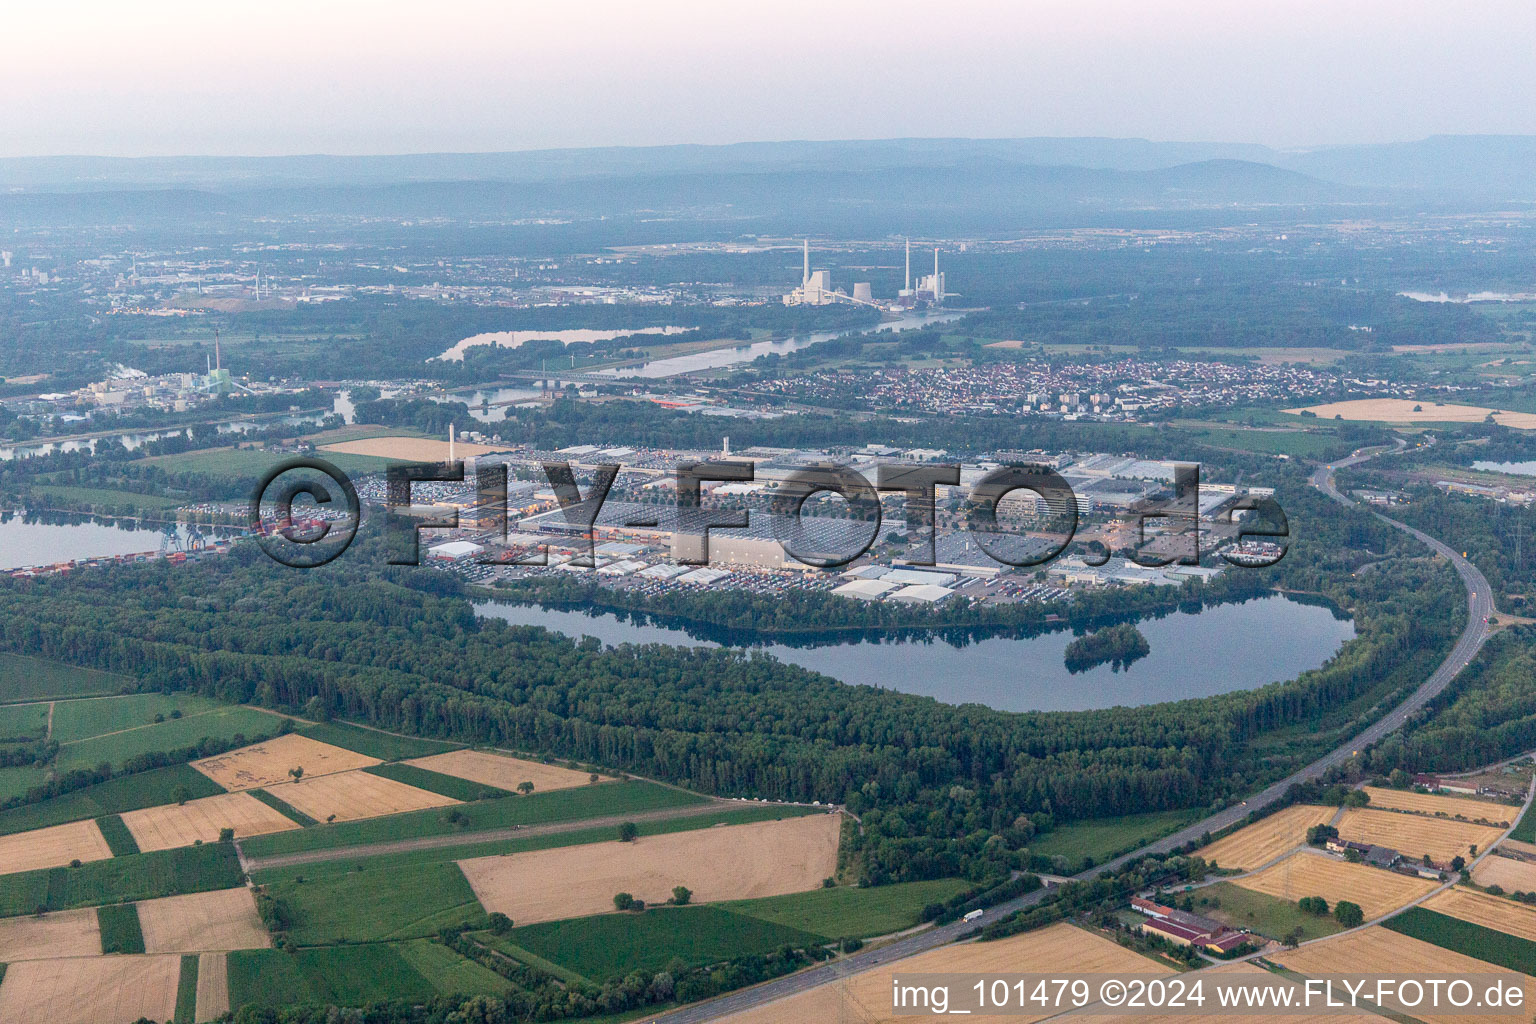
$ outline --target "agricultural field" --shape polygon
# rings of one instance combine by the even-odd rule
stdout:
[[[605,785],[477,802],[454,807],[466,820],[461,827],[445,820],[443,811],[434,809],[386,818],[341,823],[260,837],[241,845],[250,857],[265,857],[422,837],[582,820],[592,818],[708,804],[707,797],[647,782],[632,781],[610,786]]]
[[[139,754],[156,753],[194,747],[207,738],[238,742],[241,737],[254,737],[276,733],[281,721],[280,717],[239,705],[215,705],[212,709],[174,719],[169,716],[161,723],[147,722],[77,740],[61,741],[57,762],[59,769],[91,768],[103,762],[119,767],[129,758]],[[59,738],[60,713],[55,711],[55,738]],[[131,700],[134,698],[96,698],[101,701]]]
[[[24,960],[47,959],[99,955],[102,951],[97,911],[93,909],[82,909],[35,916],[0,918],[0,963],[13,963]]]
[[[57,701],[54,708],[53,737],[62,744],[155,724],[157,715],[163,722],[176,712],[185,717],[229,706],[192,694],[139,693],[119,696]]]
[[[1331,856],[1300,851],[1255,875],[1233,880],[1232,884],[1294,903],[1306,896],[1322,896],[1331,906],[1342,899],[1359,904],[1368,921],[1407,904],[1433,890],[1437,886],[1431,881],[1357,864],[1351,864]]]
[[[230,484],[248,487],[273,467],[291,456],[253,448],[201,449],[169,455],[153,456],[141,461],[145,465],[157,467],[172,475],[183,474],[205,475]],[[345,474],[362,475],[383,472],[393,460],[349,453],[335,452],[323,456]]]
[[[10,965],[0,986],[0,1019],[9,1024],[101,1024],[106,1021],[125,1023],[143,1018],[161,1021],[170,1020],[175,1011],[182,958],[174,955],[138,955],[31,961]]]
[[[0,871],[10,874],[67,865],[76,860],[87,862],[103,860],[112,857],[112,852],[96,823],[92,821],[85,821],[0,837]]]
[[[698,903],[777,895],[814,889],[835,872],[842,816],[824,814],[792,819],[645,837],[632,843],[613,842],[463,861],[459,863],[485,910],[502,912],[522,924],[599,914],[612,909],[614,893],[626,892],[649,903],[666,901],[675,885],[691,888]]]
[[[1447,916],[1453,917],[1525,939],[1536,941],[1536,909],[1505,899],[1458,886],[1435,895],[1420,905],[1425,909]]]
[[[301,767],[306,779],[363,768],[379,763],[378,759],[315,740],[296,733],[290,733],[217,756],[191,762],[191,766],[228,791],[235,791],[272,786],[291,781],[290,771]]]
[[[940,879],[872,887],[843,886],[753,900],[728,902],[719,905],[735,913],[823,936],[833,940],[845,937],[867,938],[892,933],[920,924],[922,907],[930,903],[939,903],[972,887],[972,883],[961,879]]]
[[[1375,926],[1278,954],[1271,958],[1286,968],[1306,976],[1345,974],[1383,974],[1427,978],[1473,973],[1494,973],[1497,969],[1489,963],[1380,926]],[[1426,1024],[1447,1024],[1493,1020],[1506,1020],[1510,1018],[1415,1012],[1414,1017]],[[1535,990],[1529,982],[1526,986],[1526,1004]]]
[[[1337,808],[1314,805],[1292,805],[1224,837],[1196,852],[1209,863],[1228,869],[1255,870],[1289,850],[1305,842],[1308,828],[1329,822],[1337,812]]]
[[[226,953],[221,952],[202,953],[198,958],[195,997],[195,1020],[199,1022],[215,1020],[230,1010]]]
[[[465,749],[404,762],[412,766],[514,793],[521,782],[532,782],[535,792],[544,792],[592,784],[588,773],[483,751]]]
[[[102,954],[144,954],[146,950],[137,912],[136,905],[130,904],[108,904],[97,908],[98,926],[100,931]]]
[[[60,662],[0,651],[0,704],[58,698],[92,696],[119,693],[132,684],[127,677],[94,669],[79,667]]]
[[[511,791],[501,789],[455,776],[442,774],[402,762],[380,764],[361,771],[442,796],[458,802],[470,802],[514,795]]]
[[[1473,845],[1481,853],[1501,837],[1503,828],[1382,810],[1351,808],[1346,810],[1338,826],[1340,838],[1390,847],[1402,853],[1405,859],[1416,860],[1426,853],[1438,864],[1445,865],[1458,855],[1470,860]]]
[[[0,742],[23,742],[43,739],[47,731],[51,703],[32,703],[30,704],[0,705]]]
[[[1344,401],[1283,410],[1298,415],[1304,411],[1313,413],[1320,419],[1335,419],[1403,424],[1412,423],[1481,423],[1490,416],[1500,425],[1521,429],[1536,429],[1536,415],[1474,406],[1388,398],[1374,398]]]
[[[175,802],[179,791],[185,791],[191,800],[215,795],[225,792],[205,776],[183,764],[105,781],[37,804],[20,806],[0,813],[0,836],[116,813],[122,813]]]
[[[1385,928],[1494,965],[1528,975],[1536,975],[1536,942],[1470,921],[1421,907],[1414,907],[1383,923]]]
[[[513,987],[506,979],[485,967],[463,957],[439,943],[423,939],[394,944],[392,948],[413,968],[442,994],[495,995],[503,994]]]
[[[1442,814],[1452,818],[1464,818],[1469,821],[1483,821],[1508,827],[1519,807],[1477,799],[1418,793],[1410,790],[1398,790],[1366,786],[1364,790],[1370,797],[1370,805],[1374,807],[1407,811],[1434,816]]]
[[[1050,857],[1063,856],[1072,870],[1080,870],[1089,858],[1097,863],[1171,833],[1195,820],[1200,816],[1198,811],[1181,810],[1075,821],[1062,825],[1033,840],[1030,845],[1031,852]]]
[[[143,852],[217,841],[223,828],[233,828],[236,839],[303,827],[244,791],[201,798],[179,805],[174,803],[124,813],[122,820]]]
[[[1108,939],[1067,924],[1058,924],[995,941],[950,945],[880,967],[766,1005],[722,1018],[722,1024],[805,1024],[812,1021],[859,1021],[865,1024],[887,1024],[918,1019],[910,1015],[892,1016],[891,993],[892,976],[925,973],[1036,973],[1101,974],[1163,976],[1174,973],[1172,967],[1143,956]],[[1005,1024],[1032,1024],[1048,1014],[1023,1014],[1004,1016],[976,1016],[967,1019]]]
[[[77,868],[61,867],[0,876],[0,917],[32,913],[39,908],[56,911],[240,886],[243,875],[232,844],[211,844],[88,862]]]
[[[290,954],[275,950],[232,951],[227,956],[229,1006],[237,1008],[249,1005],[276,1006],[311,1003],[359,1006],[375,1001],[392,1000],[426,1001],[438,991],[392,944],[371,944],[305,949]]]
[[[399,436],[382,436],[370,438],[336,442],[320,446],[323,452],[375,459],[385,464],[392,462],[442,462],[448,460],[450,447],[447,441],[434,438]],[[458,441],[453,448],[458,458],[483,455],[505,450],[505,448]]]
[[[417,758],[462,748],[461,744],[448,741],[398,735],[335,721],[302,727],[300,734],[317,741],[339,747],[383,761],[393,761],[411,758]]]
[[[1337,933],[1343,927],[1330,915],[1314,915],[1302,911],[1296,902],[1229,882],[1220,882],[1196,891],[1195,912],[1225,923],[1235,928],[1245,929],[1278,941],[1299,928],[1303,942]]]
[[[461,870],[451,861],[427,864],[411,862],[396,865],[364,863],[359,871],[349,862],[345,872],[316,875],[304,867],[264,885],[268,893],[287,904],[293,923],[287,934],[298,944],[306,945],[422,937],[436,934],[442,926],[483,923],[485,913]]]
[[[168,897],[141,902],[136,906],[145,949],[149,953],[184,953],[270,947],[272,938],[257,914],[254,897],[250,889],[242,887]]]
[[[1482,886],[1497,885],[1510,892],[1527,892],[1536,890],[1536,863],[1495,855],[1483,858],[1472,870],[1473,881]]]
[[[50,772],[47,768],[28,765],[15,767],[0,768],[0,801],[23,796],[36,787],[41,786],[47,782]]]
[[[764,954],[787,945],[798,947],[820,944],[824,937],[737,914],[715,906],[656,907],[640,913],[612,914],[514,928],[507,942],[598,984],[635,970],[650,973],[664,969],[674,958],[696,967],[750,954]]]
[[[266,787],[268,793],[318,822],[354,820],[379,817],[445,806],[458,802],[448,797],[363,771],[354,771],[320,776]]]

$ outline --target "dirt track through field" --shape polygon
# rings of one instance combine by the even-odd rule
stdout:
[[[668,900],[675,885],[689,888],[698,902],[774,896],[814,889],[835,872],[842,820],[840,814],[820,814],[796,818],[703,829],[647,837],[628,843],[615,841],[470,859],[457,862],[485,910],[503,912],[520,924],[579,917],[614,911],[613,896],[624,891],[651,904]]]
[[[736,801],[716,800],[700,805],[615,815],[564,822],[433,836],[340,848],[247,859],[247,870],[251,872],[342,859],[362,858],[413,851],[527,838],[593,829],[615,829],[625,822],[645,823],[718,813],[724,810],[741,809],[747,805]]]

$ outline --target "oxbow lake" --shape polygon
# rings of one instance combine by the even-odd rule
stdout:
[[[1326,607],[1274,595],[1138,621],[1152,653],[1118,673],[1107,664],[1075,675],[1066,672],[1062,655],[1075,634],[1066,629],[1032,637],[1001,636],[973,639],[891,637],[840,642],[811,647],[768,644],[748,647],[849,683],[879,686],[932,697],[950,704],[979,703],[1005,711],[1076,710],[1155,703],[1254,688],[1322,666],[1355,633],[1352,622]],[[660,643],[687,647],[721,646],[675,625],[631,622],[609,611],[591,613],[488,601],[476,603],[477,614],[519,625],[541,626],[574,637],[591,636],[610,646],[626,643]]]

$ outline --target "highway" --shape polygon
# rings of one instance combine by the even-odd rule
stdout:
[[[1330,769],[1399,728],[1409,716],[1438,695],[1477,653],[1489,635],[1488,619],[1494,612],[1491,588],[1483,574],[1456,550],[1414,528],[1373,511],[1376,518],[1407,532],[1453,564],[1468,593],[1468,622],[1449,655],[1413,693],[1389,713],[1339,747],[1263,791],[1142,848],[1082,873],[1077,878],[1087,879],[1149,853],[1165,853],[1204,835],[1235,824],[1252,812],[1278,801],[1291,786],[1318,778]],[[976,925],[958,922],[915,933],[881,947],[869,949],[755,986],[643,1020],[658,1024],[701,1024],[825,985],[849,976],[953,942]],[[1359,464],[1382,452],[1360,451],[1345,459],[1318,468],[1310,478],[1311,485],[1340,504],[1349,506],[1354,503],[1335,488],[1335,471]],[[1041,890],[988,909],[982,921],[991,921],[1038,902],[1048,890]]]

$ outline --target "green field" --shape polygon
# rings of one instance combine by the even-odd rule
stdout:
[[[1510,838],[1526,842],[1536,842],[1536,802],[1525,811],[1510,834]]]
[[[662,970],[675,958],[695,967],[746,955],[766,953],[787,945],[801,946],[822,944],[823,937],[712,906],[652,909],[639,914],[617,913],[515,928],[508,937],[510,943],[599,983],[634,971],[651,972]]]
[[[300,729],[301,734],[317,741],[328,743],[385,761],[422,757],[462,748],[464,744],[445,741],[396,735],[363,728],[342,722],[326,722]]]
[[[502,995],[514,987],[508,980],[483,966],[462,956],[438,942],[422,939],[396,944],[392,946],[409,965],[432,984],[440,994],[487,995]]]
[[[294,821],[306,827],[318,824],[317,820],[291,806],[287,802],[272,794],[268,790],[260,788],[246,791],[253,797]]]
[[[182,955],[181,961],[176,1008],[172,1024],[194,1024],[196,1007],[196,994],[199,965],[199,956],[195,954]]]
[[[1226,923],[1237,928],[1246,929],[1276,940],[1282,940],[1295,929],[1301,929],[1302,940],[1307,941],[1340,932],[1343,928],[1331,915],[1317,916],[1302,911],[1296,903],[1253,891],[1225,882],[1198,889],[1193,895],[1195,912]],[[1205,900],[1214,900],[1215,904],[1207,904]]]
[[[436,863],[378,867],[369,864],[364,870],[314,877],[298,869],[284,880],[267,885],[268,892],[288,904],[294,921],[288,935],[301,946],[431,936],[444,926],[482,923],[485,915],[462,871],[451,861]]]
[[[1173,832],[1202,816],[1203,810],[1191,809],[1075,821],[1058,827],[1034,839],[1029,845],[1030,853],[1052,857],[1064,856],[1073,872],[1085,866],[1084,859],[1090,857],[1097,863]]]
[[[157,714],[163,721],[178,711],[184,716],[192,716],[227,706],[190,693],[142,693],[120,696],[60,701],[55,704],[53,737],[62,744],[70,743],[107,734],[155,724]]]
[[[972,883],[961,879],[941,879],[865,888],[847,886],[774,897],[724,903],[719,905],[737,914],[811,933],[833,940],[845,937],[868,937],[889,934],[921,923],[921,910],[927,904],[941,902],[972,887]]]
[[[381,818],[325,825],[255,838],[241,844],[249,857],[258,857],[384,842],[403,839],[509,827],[580,820],[594,817],[703,804],[705,797],[646,782],[631,781],[485,801],[451,808],[468,818],[468,826],[459,829],[445,820],[445,810],[433,809]]]
[[[128,856],[141,852],[135,839],[119,815],[113,814],[95,820],[114,857]]]
[[[49,704],[39,702],[38,704],[0,705],[0,742],[24,742],[42,739],[47,731]]]
[[[370,773],[464,802],[471,802],[486,798],[495,798],[513,795],[504,790],[473,781],[439,773],[402,763],[381,764],[363,770]]]
[[[0,801],[24,796],[31,789],[42,784],[48,779],[49,769],[30,765],[5,768],[0,768]],[[1,817],[8,812],[0,812]]]
[[[228,954],[228,978],[231,1009],[252,1005],[280,1007],[307,1004],[361,1006],[371,1002],[394,1000],[425,1002],[439,991],[394,945],[372,944],[297,950],[292,954],[273,949],[235,951]]]
[[[143,460],[141,464],[157,466],[169,474],[195,474],[218,478],[230,483],[253,485],[271,468],[292,456],[258,449],[214,449],[151,457]],[[335,452],[318,452],[318,456],[348,475],[362,475],[381,472],[397,460]]]
[[[93,669],[77,667],[60,662],[4,652],[0,654],[0,704],[60,697],[72,697],[119,693],[132,682],[126,677]]]
[[[232,844],[208,844],[90,862],[76,868],[60,867],[0,876],[0,917],[34,913],[39,908],[56,911],[236,887],[242,883],[243,876]]]
[[[1458,953],[1528,975],[1536,975],[1536,942],[1432,911],[1421,907],[1413,907],[1382,923],[1386,928]]]
[[[117,778],[71,792],[49,800],[0,812],[0,836],[80,820],[173,803],[176,790],[185,787],[196,798],[221,794],[224,789],[188,765],[177,765]],[[6,769],[18,771],[31,769]]]
[[[103,954],[141,954],[145,952],[145,948],[136,905],[129,903],[101,906],[96,910]]]
[[[72,506],[87,505],[100,509],[108,507],[124,507],[153,512],[173,508],[186,503],[184,499],[178,499],[157,495],[105,488],[84,487],[54,484],[39,484],[30,488],[31,495],[41,497],[45,502],[52,501],[67,503]]]
[[[118,766],[134,755],[177,750],[197,746],[205,739],[216,739],[241,743],[275,735],[281,723],[280,717],[239,705],[216,705],[214,709],[162,722],[142,725],[61,745],[57,760],[59,769],[89,768],[102,763]],[[58,715],[56,711],[54,728],[58,731]]]

